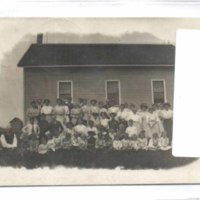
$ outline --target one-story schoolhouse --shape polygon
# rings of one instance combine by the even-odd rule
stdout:
[[[60,44],[44,43],[39,39],[35,44],[31,44],[19,62],[17,67],[23,67],[24,75],[24,109],[26,110],[32,100],[49,98],[54,105],[57,98],[67,99],[70,96],[75,103],[78,98],[95,99],[98,101],[112,100],[117,104],[126,102],[136,104],[138,107],[142,102],[147,104],[167,102],[173,103],[174,80],[175,46],[168,44]]]

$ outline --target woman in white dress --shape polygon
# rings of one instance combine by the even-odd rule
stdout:
[[[52,119],[52,116],[51,116],[53,112],[53,108],[50,104],[50,100],[49,99],[45,99],[44,102],[44,104],[41,109],[41,114],[44,114],[45,116],[46,122],[47,120],[49,124],[50,123]]]
[[[157,133],[159,137],[161,133],[160,130],[159,123],[159,119],[156,113],[153,112],[153,108],[149,108],[149,113],[147,117],[147,123],[148,127],[147,138],[152,138],[153,133]]]
[[[144,103],[140,105],[140,110],[138,110],[137,114],[140,115],[142,121],[141,124],[141,129],[145,131],[146,137],[148,136],[149,128],[148,124],[147,123],[148,113],[149,115],[148,111],[148,107],[147,104]]]
[[[117,113],[116,119],[120,122],[122,122],[126,121],[127,117],[127,110],[125,108],[125,104],[121,104]]]
[[[56,105],[53,109],[53,113],[56,117],[56,121],[58,121],[63,125],[64,124],[65,114],[65,109],[63,105],[62,104],[62,100],[58,98],[56,101]]]
[[[130,107],[131,112],[130,113],[127,118],[127,121],[132,120],[134,121],[135,127],[136,125],[139,133],[142,129],[141,125],[142,127],[142,120],[141,116],[137,113],[137,109],[135,105],[133,104],[131,104]]]

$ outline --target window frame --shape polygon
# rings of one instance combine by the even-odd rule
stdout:
[[[154,104],[155,103],[154,100],[154,91],[153,82],[156,81],[162,81],[163,82],[164,96],[164,103],[167,102],[166,86],[166,84],[165,79],[151,79],[151,89],[152,103]]]
[[[71,93],[72,103],[74,98],[73,89],[73,81],[71,80],[58,80],[57,83],[57,98],[61,98],[58,96],[60,96],[59,89],[60,83],[70,83],[71,85]]]
[[[108,98],[108,94],[107,87],[108,82],[118,82],[118,86],[119,98],[119,106],[121,103],[121,84],[120,80],[108,79],[109,80],[105,80],[105,100],[109,99]]]

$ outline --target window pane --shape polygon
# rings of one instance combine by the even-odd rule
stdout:
[[[158,93],[160,92],[155,92],[154,95],[154,103],[164,103],[164,93],[162,92]]]
[[[118,93],[118,82],[117,81],[113,81],[111,82],[107,82],[107,92],[110,93],[116,93],[114,94]]]
[[[107,84],[107,98],[111,101],[112,101],[116,104],[118,105],[119,103],[119,82],[117,81],[108,81]]]
[[[164,81],[153,81],[153,91],[154,103],[164,103],[165,99],[164,98]]]
[[[164,92],[164,85],[163,81],[153,81],[153,88],[154,92]]]
[[[60,82],[59,85],[59,98],[66,99],[70,97],[71,97],[71,82]]]

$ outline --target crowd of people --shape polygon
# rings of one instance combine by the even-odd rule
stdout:
[[[20,133],[16,134],[10,127],[5,134],[2,134],[0,139],[2,148],[14,149],[17,148],[22,152],[26,151],[35,152],[41,154],[45,154],[50,151],[56,151],[59,149],[65,149],[76,148],[84,150],[102,149],[125,150],[167,150],[171,148],[172,134],[173,112],[170,107],[170,103],[162,103],[154,104],[149,107],[144,103],[141,104],[139,108],[132,104],[125,103],[118,106],[115,105],[113,101],[99,102],[94,99],[89,102],[85,99],[79,98],[78,103],[72,103],[71,98],[66,101],[59,99],[56,100],[56,105],[52,107],[50,100],[46,99],[43,101],[32,101],[26,113],[28,121],[23,127]]]

